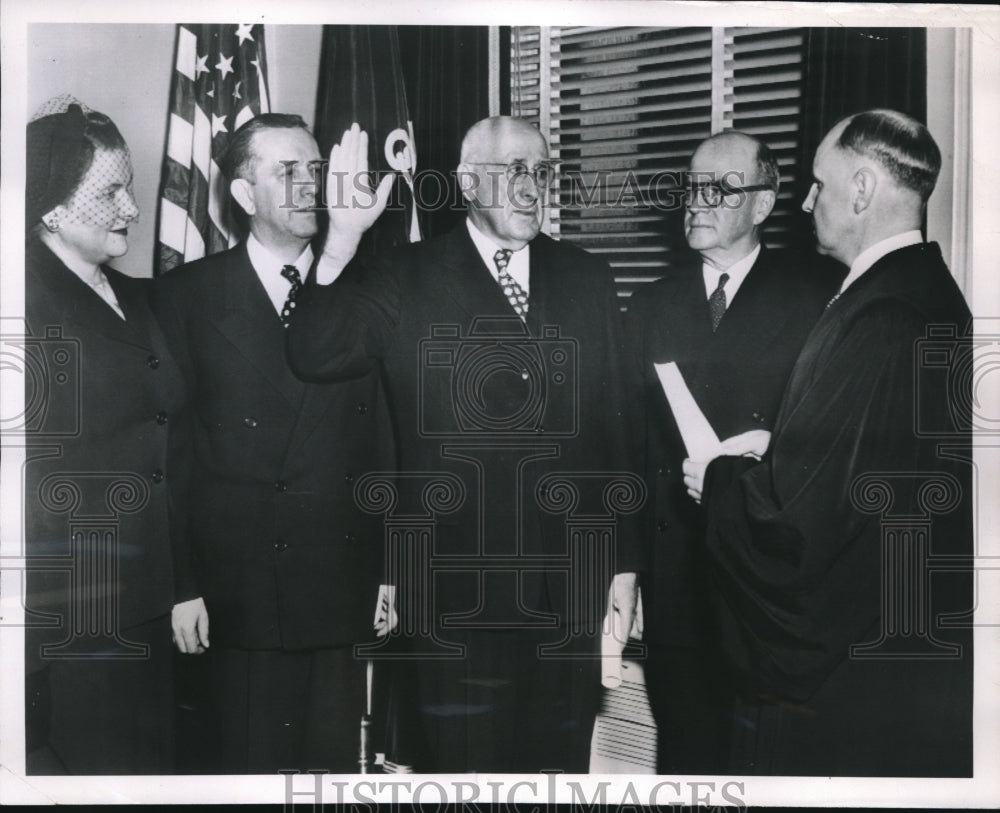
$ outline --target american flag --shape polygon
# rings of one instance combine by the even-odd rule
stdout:
[[[171,108],[161,183],[160,213],[155,274],[163,274],[182,263],[226,249],[237,241],[229,209],[229,190],[218,166],[231,134],[248,119],[269,111],[263,25],[198,25],[178,25],[175,66],[171,94]]]

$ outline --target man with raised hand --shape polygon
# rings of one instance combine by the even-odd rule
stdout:
[[[546,142],[534,126],[513,117],[493,117],[474,124],[464,138],[458,168],[468,219],[449,234],[390,253],[375,263],[354,263],[341,275],[357,244],[359,209],[337,198],[354,187],[350,176],[365,164],[366,137],[354,128],[332,152],[329,191],[331,230],[341,245],[331,243],[301,295],[289,335],[289,355],[296,370],[307,379],[335,379],[381,369],[393,415],[399,453],[398,502],[392,514],[433,518],[433,539],[424,552],[434,560],[421,587],[400,602],[422,617],[401,620],[404,627],[431,631],[414,642],[425,747],[424,771],[588,771],[592,726],[600,697],[599,633],[613,585],[619,629],[631,623],[637,561],[635,530],[628,524],[642,502],[642,481],[626,472],[626,428],[620,318],[611,272],[602,260],[541,234],[544,198],[553,173]],[[570,523],[590,513],[602,530],[586,538],[570,533]],[[454,497],[446,506],[427,497],[432,482]]]

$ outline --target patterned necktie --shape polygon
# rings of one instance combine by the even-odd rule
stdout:
[[[500,249],[495,254],[493,258],[498,271],[498,281],[505,295],[516,313],[524,320],[528,311],[528,297],[523,289],[507,270],[510,257],[513,252],[508,249]]]
[[[301,276],[299,270],[293,265],[285,265],[281,271],[281,275],[292,284],[280,314],[283,326],[287,328],[290,322],[291,316],[294,310],[296,297],[302,286]]]
[[[726,311],[726,296],[724,287],[729,278],[728,273],[723,273],[720,277],[718,285],[709,298],[708,301],[713,333],[716,331]]]

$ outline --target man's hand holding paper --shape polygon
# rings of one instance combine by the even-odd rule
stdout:
[[[684,482],[689,495],[697,502],[701,501],[705,471],[712,460],[721,455],[762,457],[770,441],[770,432],[763,430],[751,430],[729,438],[721,442],[691,394],[675,362],[654,364],[659,379],[669,403],[688,453],[688,458],[683,462]]]
[[[718,456],[751,457],[760,460],[766,451],[770,441],[771,433],[765,430],[750,430],[735,436],[731,437],[720,443],[718,454],[707,460],[702,461],[689,458],[684,460],[682,467],[684,475],[684,481],[688,493],[696,502],[700,503],[702,494],[705,474],[709,463]]]

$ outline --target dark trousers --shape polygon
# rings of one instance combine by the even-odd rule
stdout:
[[[219,760],[216,773],[272,774],[282,770],[324,770],[337,773],[358,772],[360,720],[365,710],[365,661],[355,657],[352,645],[344,647],[293,652],[270,650],[213,649],[207,654],[210,692],[216,726]]]
[[[648,643],[644,671],[650,707],[658,729],[657,774],[725,774],[729,772],[731,732],[733,724],[734,699],[721,659],[708,649],[664,646]]]
[[[446,639],[466,647],[463,655],[445,659],[420,659],[415,662],[419,688],[418,715],[426,748],[415,768],[421,772],[475,772],[523,773],[551,769],[572,773],[588,772],[591,737],[601,695],[599,660],[595,657],[596,640],[577,639],[557,658],[542,649],[563,639],[564,630],[513,630],[505,631],[449,630]]]
[[[115,658],[113,652],[101,658],[49,658],[42,669],[26,677],[26,728],[29,740],[26,767],[28,774],[126,775],[174,773],[174,732],[173,651],[169,616],[165,616],[121,631],[122,637],[132,644],[148,644],[149,652],[145,658]]]

